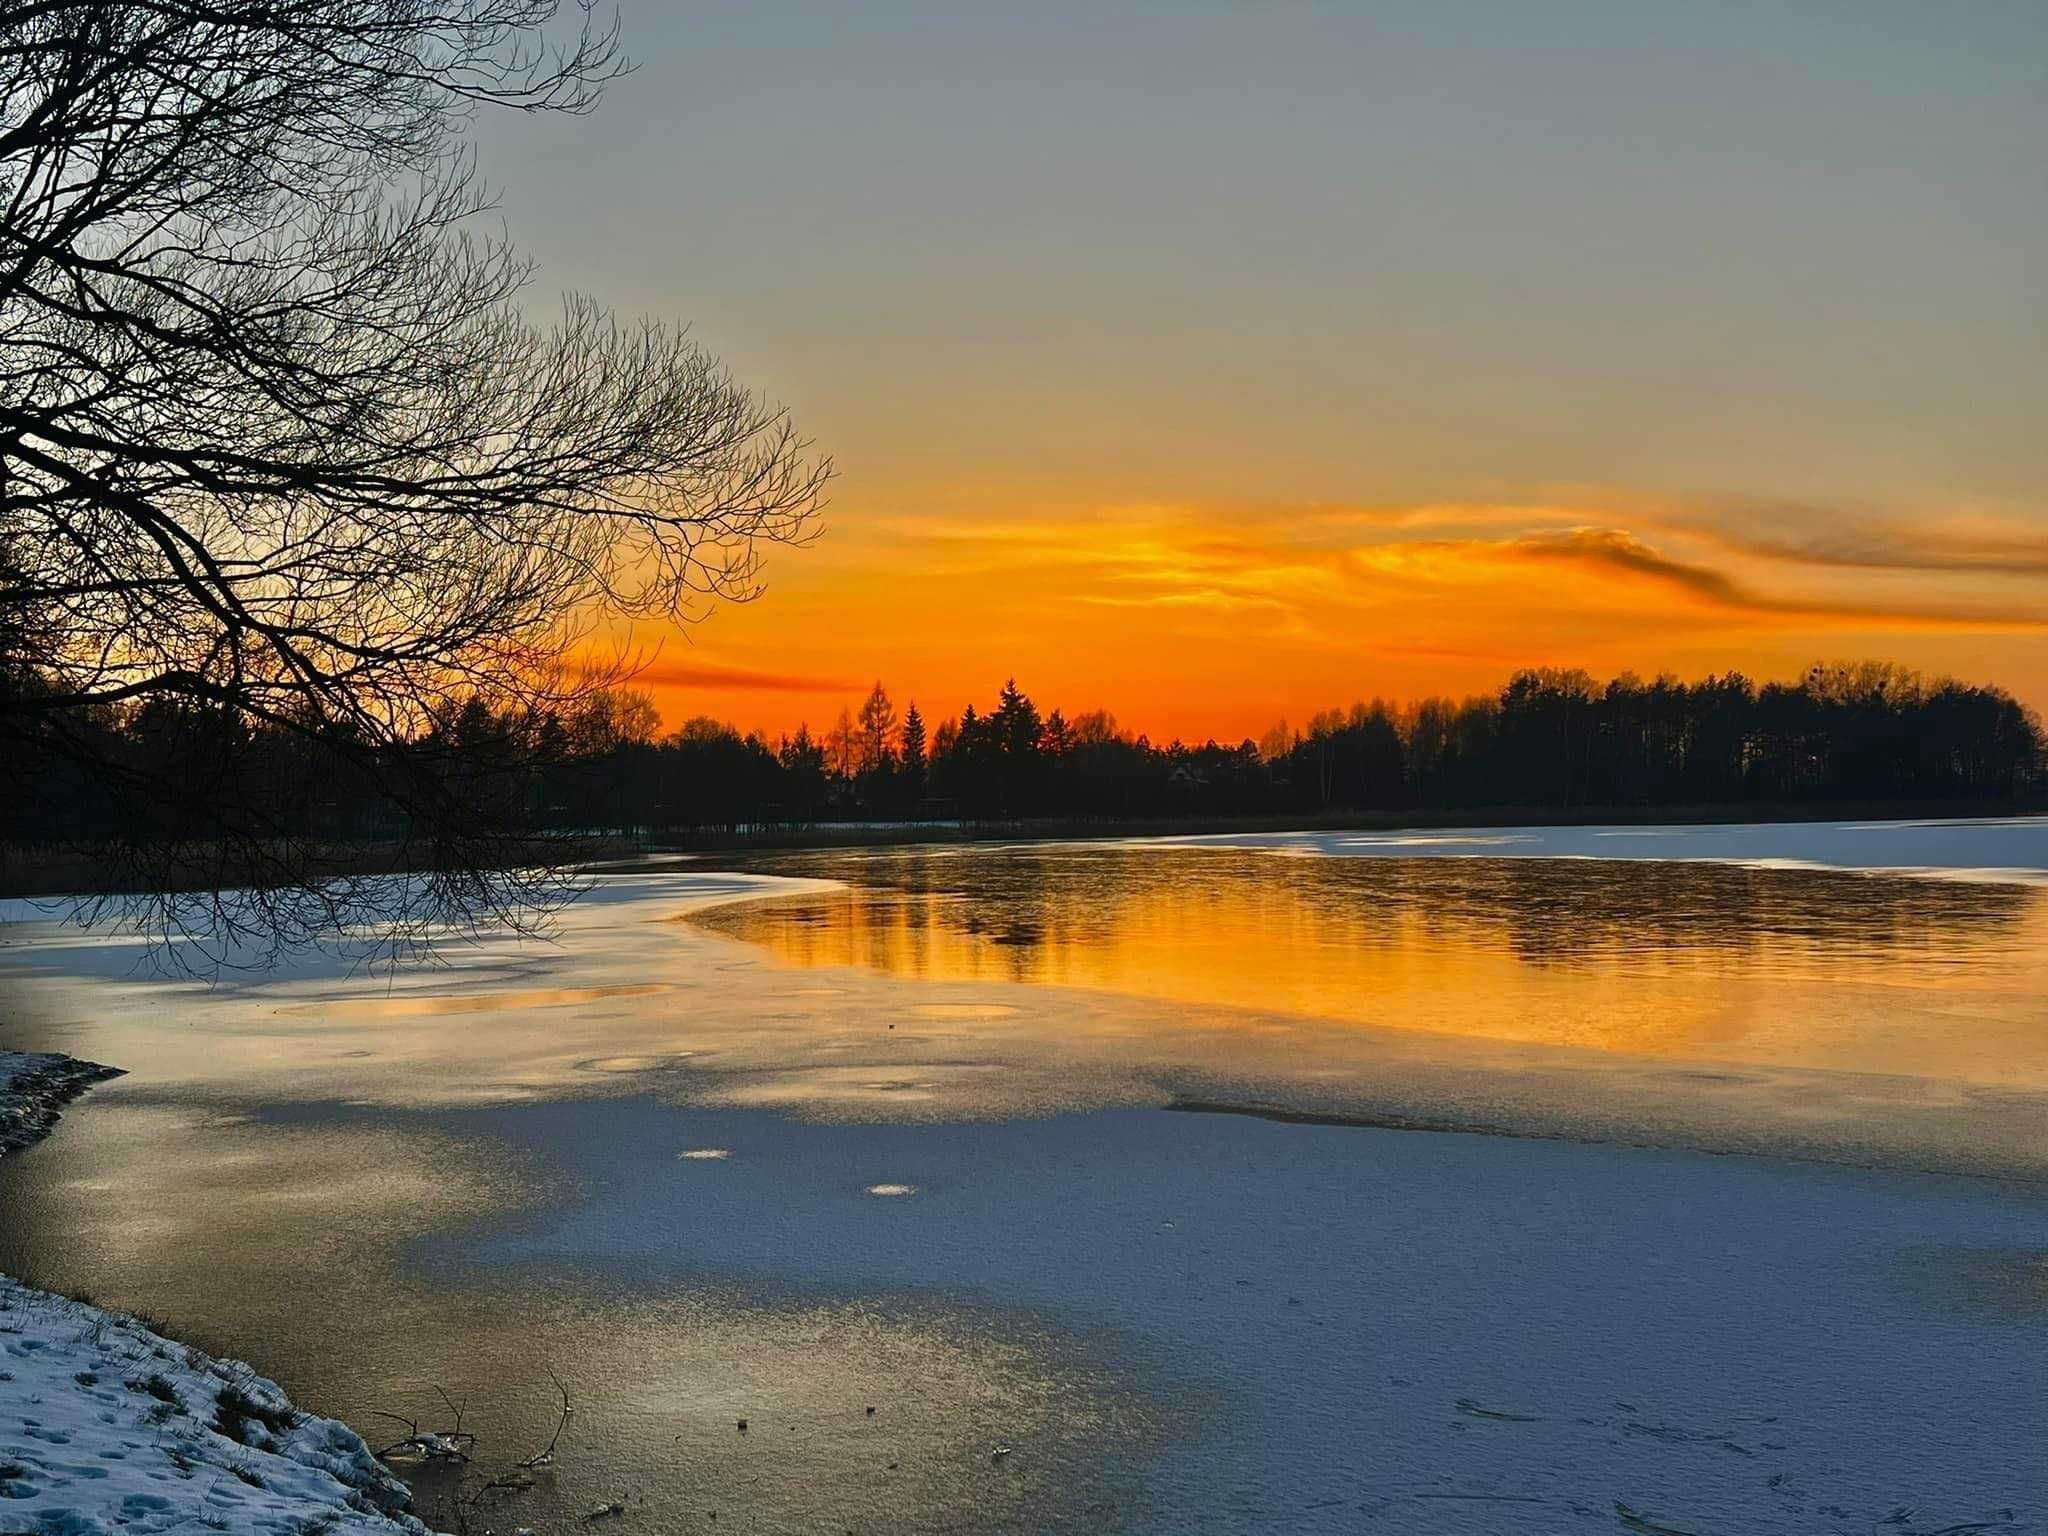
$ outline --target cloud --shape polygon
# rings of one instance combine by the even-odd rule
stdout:
[[[1574,522],[1611,521],[1704,540],[1727,552],[1758,560],[1836,570],[1970,575],[1993,578],[2036,578],[2048,574],[2048,528],[2038,512],[1936,508],[1910,514],[1875,515],[1869,509],[1757,496],[1638,496],[1589,487],[1574,498],[1588,511]]]
[[[1738,617],[1774,627],[1987,633],[2048,633],[2048,607],[2012,595],[1930,602],[1897,591],[1891,572],[1989,578],[2048,571],[2048,537],[2013,522],[1957,522],[1912,529],[1847,524],[1827,509],[1736,498],[1679,500],[1588,491],[1523,502],[1439,502],[1404,505],[1127,505],[954,523],[912,517],[889,520],[892,534],[924,544],[949,579],[1001,579],[1012,590],[1045,585],[1054,601],[1100,609],[1275,616],[1290,633],[1341,629],[1350,639],[1403,591],[1449,595],[1462,586],[1498,591],[1501,578],[1539,564],[1565,565],[1668,593],[1654,621],[1674,629]],[[1782,594],[1757,577],[1773,565],[1840,574],[1822,593]],[[1555,607],[1553,585],[1538,582],[1526,594],[1539,608]],[[971,551],[968,571],[955,561]]]
[[[1752,609],[1778,606],[1749,594],[1725,574],[1663,555],[1628,532],[1617,528],[1579,527],[1552,533],[1526,534],[1508,541],[1501,547],[1514,554],[1540,560],[1557,560],[1615,569],[1674,585],[1718,606]]]
[[[1585,567],[1623,572],[1675,588],[1712,607],[1757,618],[1781,617],[1893,628],[2021,632],[2048,631],[2048,615],[1777,596],[1756,592],[1718,569],[1669,557],[1620,528],[1581,527],[1524,535],[1495,546],[1514,558],[1572,563]]]
[[[1270,596],[1232,592],[1213,587],[1165,591],[1136,596],[1122,596],[1103,594],[1080,594],[1073,601],[1094,606],[1118,608],[1203,608],[1224,611],[1237,611],[1254,609],[1291,611],[1288,605]]]
[[[1839,569],[1975,574],[1989,576],[2034,577],[2048,575],[2048,538],[2016,534],[2004,537],[1976,534],[1873,528],[1796,540],[1743,535],[1723,529],[1708,530],[1710,536],[1732,550],[1761,559]]]
[[[650,687],[702,689],[707,691],[812,694],[842,694],[862,692],[867,685],[841,680],[705,663],[658,659],[634,671],[631,682]]]

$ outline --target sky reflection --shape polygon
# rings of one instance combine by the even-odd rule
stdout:
[[[776,867],[846,883],[838,890],[709,910],[697,922],[752,942],[795,966],[866,968],[931,981],[1074,987],[1359,1025],[1661,1056],[2048,1087],[2048,899],[2034,888],[1673,862],[1287,859],[1221,850],[1174,852],[1040,847],[977,851],[970,860],[931,850],[794,856]]]

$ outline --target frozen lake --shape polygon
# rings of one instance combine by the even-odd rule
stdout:
[[[1670,826],[1537,826],[1379,832],[1327,832],[1232,834],[1156,840],[1146,846],[1197,846],[1261,849],[1274,852],[1357,857],[1564,858],[1727,862],[1761,867],[1874,870],[1935,874],[1946,880],[1984,879],[2030,883],[2048,882],[2048,817],[2026,816],[1944,820],[1702,824]]]
[[[1744,1532],[2032,1530],[2048,1526],[2048,1137],[2048,888],[1982,870],[2037,868],[2039,823],[2000,827],[2005,864],[1966,838],[1912,876],[1809,868],[1826,829],[1789,828],[1788,851],[1686,860],[1319,858],[1320,844],[972,849],[800,855],[732,874],[687,864],[606,877],[551,947],[488,945],[387,984],[320,967],[208,987],[135,975],[133,947],[25,922],[4,927],[5,1047],[64,1050],[130,1069],[73,1109],[48,1143],[0,1165],[0,1270],[153,1314],[206,1348],[249,1357],[307,1404],[378,1435],[377,1410],[435,1415],[442,1385],[509,1460],[547,1438],[553,1365],[579,1405],[558,1472],[495,1521],[563,1529],[615,1497],[645,1530],[962,1529]]]

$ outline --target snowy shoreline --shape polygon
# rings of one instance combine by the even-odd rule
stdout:
[[[0,1277],[0,1528],[65,1536],[101,1536],[105,1533],[222,1531],[361,1536],[428,1536],[428,1528],[410,1514],[411,1494],[347,1425],[294,1408],[280,1387],[247,1365],[171,1341],[133,1317]],[[21,1149],[48,1133],[65,1104],[120,1070],[51,1053],[0,1052],[0,1152]]]
[[[0,1155],[27,1147],[44,1137],[57,1121],[64,1106],[97,1083],[122,1074],[120,1069],[57,1054],[0,1051]]]

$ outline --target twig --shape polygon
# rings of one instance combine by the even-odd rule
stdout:
[[[561,1434],[574,1411],[565,1385],[551,1367],[547,1367],[547,1373],[561,1397],[561,1411],[553,1433],[546,1447],[541,1451],[518,1464],[521,1469],[530,1469],[551,1464]]]

